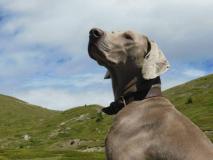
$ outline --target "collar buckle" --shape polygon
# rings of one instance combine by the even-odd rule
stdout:
[[[125,107],[126,105],[126,101],[124,97],[124,96],[119,97],[121,98],[122,102],[124,105]]]

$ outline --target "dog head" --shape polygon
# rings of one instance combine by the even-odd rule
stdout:
[[[107,68],[115,68],[120,66],[131,65],[135,67],[140,68],[144,79],[153,79],[160,75],[164,72],[169,68],[169,64],[166,58],[163,53],[158,46],[154,41],[150,41],[147,37],[136,32],[131,31],[121,32],[107,32],[97,28],[93,28],[89,33],[89,41],[88,50],[90,57],[97,61],[101,65],[105,66]],[[106,78],[108,78],[110,74],[106,74]]]

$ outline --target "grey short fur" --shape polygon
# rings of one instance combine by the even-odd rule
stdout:
[[[203,132],[185,116],[175,109],[175,108],[165,97],[154,97],[138,101],[133,101],[126,106],[116,115],[111,128],[106,139],[106,154],[107,160],[213,160],[213,146],[211,142]],[[95,28],[90,31],[89,53],[90,57],[96,60],[101,65],[105,66],[108,71],[105,78],[111,78],[112,80],[113,91],[115,100],[116,100],[124,94],[124,89],[132,79],[140,75],[147,80],[155,78],[163,73],[169,68],[169,64],[166,58],[155,42],[151,41],[145,36],[132,31],[122,32],[106,32],[100,29]],[[137,82],[129,91],[133,92],[137,90],[137,85],[141,82]]]

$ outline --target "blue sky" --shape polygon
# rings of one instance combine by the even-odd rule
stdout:
[[[198,1],[194,0],[181,1],[175,0],[109,0],[105,1],[93,0],[80,0],[76,1],[64,0],[21,0],[17,1],[7,0],[1,0],[0,3],[0,71],[0,93],[17,97],[31,103],[52,109],[63,110],[80,105],[96,103],[106,105],[113,100],[110,81],[103,79],[106,70],[98,65],[90,59],[87,52],[88,34],[89,30],[93,27],[99,27],[107,31],[117,30],[124,31],[128,29],[135,30],[147,35],[151,39],[156,41],[167,57],[171,65],[171,69],[162,76],[163,89],[168,88],[187,81],[213,72],[213,17],[213,1],[209,0]]]

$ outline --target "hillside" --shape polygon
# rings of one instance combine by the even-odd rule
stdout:
[[[186,83],[167,90],[163,93],[174,105],[175,103],[176,108],[183,113],[188,117],[204,131],[211,139],[213,142],[213,74],[206,76]]]
[[[179,110],[188,117],[202,129],[211,139],[213,142],[213,75],[209,75],[186,83],[164,91],[164,96],[168,98],[177,108]],[[97,118],[100,118],[100,114],[98,114],[99,106],[89,106],[85,107],[80,107],[66,111],[62,113],[64,120],[70,119],[71,120],[62,125],[65,129],[70,127],[70,131],[66,131],[66,136],[63,137],[75,139],[80,139],[88,141],[89,139],[88,145],[79,145],[79,149],[84,149],[88,147],[103,146],[104,139],[108,129],[110,128],[112,120],[112,116],[102,115],[102,119],[97,122]],[[77,145],[74,147],[78,148]],[[81,142],[86,143],[87,142]]]
[[[103,146],[103,139],[106,134],[108,126],[110,126],[111,122],[111,117],[103,115],[99,112],[101,107],[97,105],[91,105],[79,107],[62,112],[45,109],[38,106],[32,105],[18,99],[0,94],[0,149],[33,148],[41,147],[51,149],[74,149],[81,148],[85,149],[88,147]],[[74,145],[70,145],[71,142]]]
[[[104,141],[106,134],[112,123],[112,116],[108,116],[100,113],[101,106],[93,105],[82,106],[62,112],[48,110],[35,105],[31,105],[15,98],[2,95],[0,95],[0,159],[6,159],[6,157],[13,159],[18,157],[27,159],[39,157],[52,157],[51,160],[67,157],[67,159],[74,156],[79,157],[76,159],[103,159],[103,153],[88,153],[70,152],[70,150],[79,150],[84,152],[93,151],[103,151]],[[177,109],[179,110],[188,117],[202,129],[211,139],[213,142],[213,75],[209,75],[186,83],[164,91],[164,95],[170,99],[172,103],[176,105]]]
[[[103,140],[111,123],[112,118],[109,116],[103,115],[99,112],[101,107],[97,105],[91,105],[79,107],[62,112],[45,109],[38,106],[32,105],[18,99],[0,94],[0,160],[13,159],[28,159],[42,157],[41,159],[48,157],[52,157],[50,159],[57,159],[69,157],[75,157],[88,160],[90,159],[99,159],[103,159],[103,153],[88,153],[70,152],[70,150],[74,150],[76,149],[84,151],[103,151],[104,140]]]
[[[42,108],[38,106],[32,105],[18,99],[9,96],[1,95],[0,96],[0,148],[13,148],[22,147],[22,142],[25,143],[24,139],[24,135],[26,137],[37,135],[42,133],[43,124],[47,123],[48,121],[59,114],[59,112],[54,111]]]

